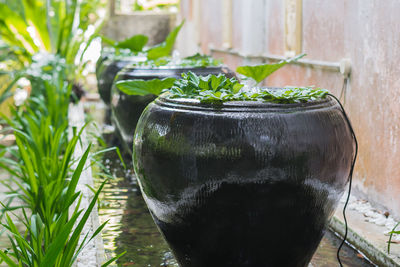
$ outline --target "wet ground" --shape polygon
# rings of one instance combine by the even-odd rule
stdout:
[[[101,221],[110,220],[103,232],[106,252],[109,256],[114,256],[124,251],[128,252],[118,261],[118,266],[160,266],[169,267],[178,266],[175,261],[171,252],[154,224],[140,193],[137,183],[131,168],[129,160],[125,162],[129,168],[124,170],[119,160],[113,155],[109,153],[103,159],[104,164],[110,168],[115,178],[108,183],[103,191],[100,201],[100,215]],[[331,232],[327,232],[313,258],[311,263],[313,267],[324,267],[339,266],[336,257],[337,248],[340,244],[341,240]],[[344,266],[349,267],[360,267],[375,266],[369,262],[359,253],[347,245],[342,249],[341,258]]]

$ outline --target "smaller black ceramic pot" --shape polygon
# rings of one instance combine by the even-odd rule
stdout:
[[[235,73],[225,66],[218,66],[197,68],[189,67],[179,67],[167,66],[156,68],[127,66],[120,71],[115,78],[112,88],[112,99],[111,103],[112,115],[112,119],[126,148],[130,153],[132,149],[133,136],[137,122],[141,114],[147,105],[157,97],[153,95],[141,96],[135,96],[127,95],[116,88],[115,83],[122,80],[135,79],[151,80],[152,79],[162,79],[170,77],[176,78],[180,78],[182,73],[186,73],[190,71],[201,76],[206,76],[210,74],[217,75],[222,73],[223,74],[230,78],[235,77]]]
[[[105,53],[99,60],[96,65],[96,74],[98,85],[98,91],[102,100],[108,105],[110,104],[111,96],[111,89],[113,81],[118,72],[123,68],[129,64],[146,60],[146,58],[142,56],[137,56],[117,57],[117,58],[113,55],[109,53]]]

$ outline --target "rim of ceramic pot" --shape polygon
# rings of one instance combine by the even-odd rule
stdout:
[[[156,67],[152,66],[127,66],[125,67],[125,71],[138,70],[149,70],[153,71],[166,70],[188,70],[186,71],[194,70],[205,69],[209,70],[212,69],[216,70],[224,68],[226,68],[228,67],[224,65],[212,66],[200,66],[196,67],[192,66],[188,66],[170,65],[166,65],[164,66],[160,66]]]
[[[131,63],[145,61],[146,59],[146,57],[134,55],[130,56],[125,56],[117,57],[119,56],[113,57],[107,57],[104,61],[109,63],[107,64],[116,64],[120,62],[126,62],[124,63],[129,64]]]
[[[263,101],[230,101],[219,103],[201,103],[198,99],[184,98],[170,98],[165,94],[161,95],[155,100],[155,104],[163,107],[186,110],[199,111],[217,111],[240,112],[290,112],[312,110],[329,108],[338,104],[331,98],[333,97],[328,96],[322,99],[299,103],[294,103],[286,104]],[[280,89],[282,88],[270,87],[265,87],[269,89]]]

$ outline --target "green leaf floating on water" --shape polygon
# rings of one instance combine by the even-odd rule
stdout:
[[[283,104],[302,103],[318,100],[325,98],[329,92],[325,89],[308,87],[289,87],[277,89],[256,87],[249,90],[245,88],[234,78],[227,78],[224,74],[214,75],[209,75],[204,77],[198,76],[191,72],[181,74],[182,78],[174,82],[170,90],[164,90],[169,93],[168,97],[173,98],[189,98],[196,99],[204,103],[209,103],[220,104],[229,101],[263,101]]]
[[[199,76],[194,73],[189,71],[188,73],[182,73],[182,79],[171,78],[147,80],[131,80],[119,81],[116,85],[119,90],[129,95],[138,95],[143,96],[151,94],[159,96],[162,92],[166,92],[168,98],[185,98],[196,99],[203,103],[221,104],[228,101],[262,101],[283,104],[303,103],[323,99],[330,93],[327,90],[319,88],[307,87],[265,88],[260,87],[246,88],[234,78],[228,78],[223,74],[215,75]]]
[[[160,79],[144,80],[140,79],[117,81],[116,85],[118,89],[128,95],[136,95],[143,96],[151,94],[157,96],[165,89],[171,88],[176,80],[176,78],[165,78],[161,80]]]
[[[102,36],[102,40],[106,43],[116,48],[120,48],[123,49],[125,48],[130,50],[133,52],[141,52],[148,41],[148,37],[144,35],[140,34],[138,34],[119,42],[115,41],[104,36]]]
[[[185,21],[186,20],[183,20],[180,25],[179,25],[172,30],[169,34],[164,42],[151,48],[147,51],[147,56],[148,60],[152,60],[170,55],[170,54],[172,50],[178,34],[183,25]]]
[[[188,73],[183,73],[181,78],[175,82],[170,90],[168,90],[171,98],[192,98],[200,100],[202,102],[219,102],[228,101],[234,98],[241,98],[242,95],[239,92],[243,86],[234,78],[228,78],[222,74],[217,75],[198,76],[194,73],[189,71]]]
[[[285,60],[283,60],[278,63],[272,64],[268,64],[253,66],[241,66],[236,69],[236,72],[243,75],[247,77],[253,78],[258,84],[271,74],[285,65],[293,61],[296,61],[301,58],[305,56],[307,54],[302,54],[295,57]]]

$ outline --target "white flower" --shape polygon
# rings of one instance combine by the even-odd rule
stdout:
[[[17,85],[21,87],[22,88],[29,87],[30,85],[30,81],[26,78],[22,77],[24,78],[20,78],[17,83]]]
[[[16,106],[21,106],[27,98],[28,96],[28,91],[24,89],[17,88],[14,94],[14,102]]]

